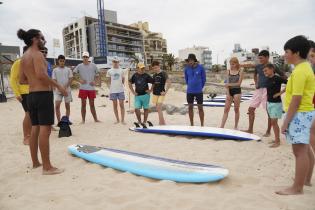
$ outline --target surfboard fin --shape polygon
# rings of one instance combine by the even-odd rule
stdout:
[[[153,125],[153,123],[149,121],[147,121],[148,124],[151,128]]]
[[[134,126],[135,124],[136,128],[140,128],[140,127],[139,123],[135,122],[134,121]]]
[[[141,126],[145,129],[148,127],[143,123],[141,123]]]

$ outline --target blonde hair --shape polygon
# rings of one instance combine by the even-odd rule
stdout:
[[[237,69],[240,69],[240,65],[239,61],[236,57],[232,57],[229,62],[231,63],[229,64],[234,63],[237,65]]]

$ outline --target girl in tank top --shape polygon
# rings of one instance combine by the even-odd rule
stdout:
[[[241,99],[241,85],[243,78],[243,73],[240,69],[240,65],[238,59],[234,57],[230,59],[230,70],[228,70],[227,75],[227,82],[225,86],[227,90],[226,96],[225,107],[224,112],[221,123],[221,128],[224,128],[231,106],[231,105],[234,101],[235,120],[234,129],[238,129],[239,115],[239,111]]]

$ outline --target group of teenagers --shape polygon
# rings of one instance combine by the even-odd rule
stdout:
[[[267,110],[268,118],[268,126],[265,136],[269,136],[272,127],[275,135],[275,140],[270,147],[278,147],[280,143],[280,132],[285,135],[287,140],[292,146],[296,162],[296,169],[294,182],[291,187],[275,192],[282,195],[297,194],[303,193],[303,185],[310,185],[314,164],[315,136],[315,118],[314,103],[315,81],[313,69],[315,65],[315,43],[302,36],[296,36],[286,42],[284,46],[286,62],[295,66],[289,78],[274,65],[269,63],[269,51],[263,50],[258,54],[259,64],[255,68],[254,80],[256,87],[248,110],[249,126],[246,132],[252,133],[255,119],[255,110],[261,105]],[[51,165],[49,154],[49,139],[55,117],[54,111],[59,122],[61,117],[60,106],[64,98],[67,118],[70,118],[70,104],[72,97],[70,86],[73,79],[73,72],[79,75],[82,123],[85,123],[87,98],[95,122],[99,122],[96,112],[94,102],[96,95],[95,85],[101,82],[98,67],[89,61],[89,52],[82,53],[83,62],[77,66],[73,71],[65,66],[65,58],[62,54],[57,58],[58,65],[49,75],[48,64],[45,58],[45,52],[47,55],[46,41],[40,30],[35,29],[25,30],[19,28],[17,35],[26,45],[21,59],[17,60],[12,67],[10,81],[16,97],[22,104],[25,111],[25,117],[23,121],[24,143],[29,145],[34,169],[43,166],[43,175],[50,175],[62,173],[64,169],[59,169]],[[166,72],[162,71],[158,61],[153,61],[151,66],[154,73],[153,78],[145,72],[146,66],[142,63],[138,63],[136,72],[132,75],[128,82],[130,90],[134,96],[134,106],[137,123],[145,127],[148,119],[151,92],[153,93],[152,102],[157,108],[160,125],[165,125],[165,120],[163,116],[162,107],[164,100],[171,83]],[[185,64],[184,75],[187,86],[186,98],[188,105],[190,124],[194,126],[194,105],[197,105],[201,126],[204,126],[203,91],[206,81],[206,73],[203,66],[199,64],[194,54],[189,54]],[[234,128],[238,130],[239,112],[241,97],[241,85],[244,75],[238,60],[236,57],[230,59],[230,68],[227,72],[225,84],[226,90],[226,101],[221,124],[222,129],[226,122],[231,105],[234,102],[235,120]],[[125,100],[124,87],[126,70],[119,67],[119,59],[115,56],[112,62],[112,68],[108,70],[106,74],[110,79],[109,97],[112,101],[116,122],[124,124],[125,109],[124,104]],[[282,118],[283,106],[286,113],[280,130],[277,120]],[[38,146],[41,152],[42,164],[38,158]],[[282,105],[281,96],[285,91],[285,99]],[[143,107],[144,117],[141,121],[141,111]],[[287,84],[285,89],[281,89],[282,84]],[[119,118],[118,106],[122,116]]]

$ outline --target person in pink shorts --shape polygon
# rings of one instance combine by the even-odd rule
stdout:
[[[266,110],[267,115],[268,113],[266,108],[267,102],[267,89],[268,79],[264,74],[263,70],[265,65],[269,63],[269,52],[266,50],[261,50],[258,56],[259,62],[260,64],[256,65],[255,70],[254,78],[255,84],[256,89],[253,96],[251,100],[251,103],[248,109],[249,120],[249,124],[248,129],[243,131],[250,133],[253,133],[253,129],[255,118],[255,110],[261,106],[262,106],[264,110]],[[264,136],[270,136],[271,128],[271,122],[268,114],[268,127],[266,132]],[[280,76],[285,78],[285,74],[281,71],[279,69],[275,68],[275,72],[280,75]]]

